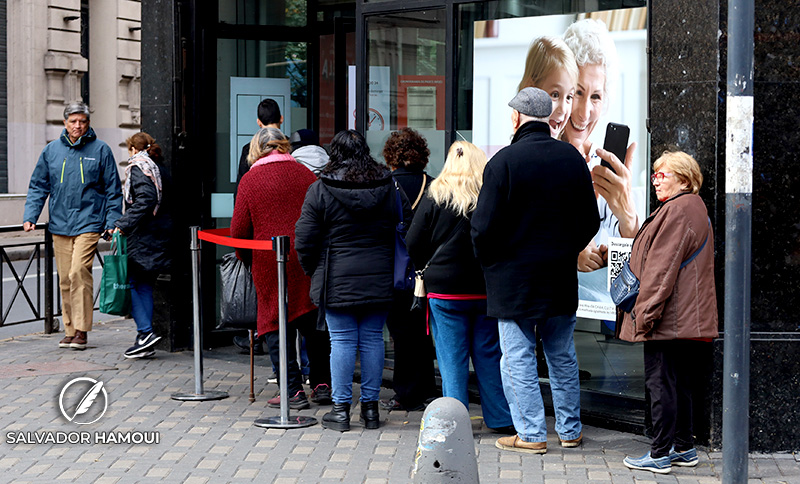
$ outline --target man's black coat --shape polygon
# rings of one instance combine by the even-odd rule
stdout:
[[[488,316],[505,319],[545,318],[575,313],[578,305],[577,256],[586,246],[599,228],[599,216],[590,173],[587,164],[576,149],[567,143],[552,139],[546,123],[531,121],[522,125],[514,135],[511,145],[500,150],[487,164],[477,207],[472,217],[472,234],[475,253],[483,267],[487,289]]]

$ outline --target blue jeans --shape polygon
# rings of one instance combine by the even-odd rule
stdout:
[[[140,334],[144,334],[152,332],[153,301],[153,285],[155,277],[142,274],[129,275],[129,280],[131,284],[131,314],[137,326],[137,330]]]
[[[352,403],[352,386],[355,367],[356,353],[360,353],[361,375],[361,402],[378,401],[384,365],[384,352],[383,329],[389,310],[377,310],[373,308],[357,308],[325,308],[325,315],[330,335],[331,348],[330,359],[332,391],[332,398],[335,403]]]
[[[546,442],[547,434],[544,407],[539,385],[535,352],[537,329],[540,333],[548,368],[556,420],[555,429],[561,440],[570,440],[578,438],[582,430],[580,419],[580,386],[577,357],[575,352],[573,334],[576,322],[576,314],[539,319],[511,320],[499,319],[500,342],[503,354],[501,361],[501,372],[504,389],[516,430],[523,440],[529,442]]]
[[[468,396],[469,360],[471,356],[477,379],[484,419],[488,428],[498,428],[512,425],[512,420],[508,404],[504,396],[500,370],[501,351],[500,347],[497,320],[486,316],[486,300],[457,300],[429,299],[430,314],[429,321],[436,347],[436,353],[442,380],[443,396],[459,399],[468,409]]]

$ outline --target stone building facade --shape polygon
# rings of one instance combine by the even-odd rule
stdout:
[[[0,180],[0,225],[19,224],[30,175],[42,148],[60,135],[63,125],[63,110],[66,103],[77,100],[88,102],[92,111],[92,126],[100,138],[112,147],[119,163],[128,159],[123,140],[140,129],[141,27],[141,2],[133,0],[29,0],[4,2],[6,50],[0,54],[7,67],[5,89],[0,95],[6,107],[7,122],[0,126],[0,177],[5,173],[6,177]],[[8,142],[3,147],[2,134]]]

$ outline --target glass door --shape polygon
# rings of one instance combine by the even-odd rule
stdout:
[[[333,33],[321,33],[319,37],[318,78],[319,97],[318,104],[318,133],[321,145],[327,146],[335,134],[340,131],[354,126],[355,112],[352,108],[355,79],[354,73],[355,65],[355,22],[353,18],[337,17],[333,19]]]
[[[436,177],[443,165],[446,151],[445,128],[445,100],[446,96],[445,73],[445,9],[440,9],[371,16],[367,18],[367,52],[368,110],[366,136],[374,157],[382,161],[380,153],[390,132],[405,127],[413,128],[426,138],[431,154],[426,171]]]

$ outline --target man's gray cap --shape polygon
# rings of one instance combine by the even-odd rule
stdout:
[[[511,107],[524,115],[536,118],[544,118],[549,117],[552,111],[552,101],[550,96],[544,91],[538,88],[532,87],[526,87],[517,93],[517,95],[507,104]]]

